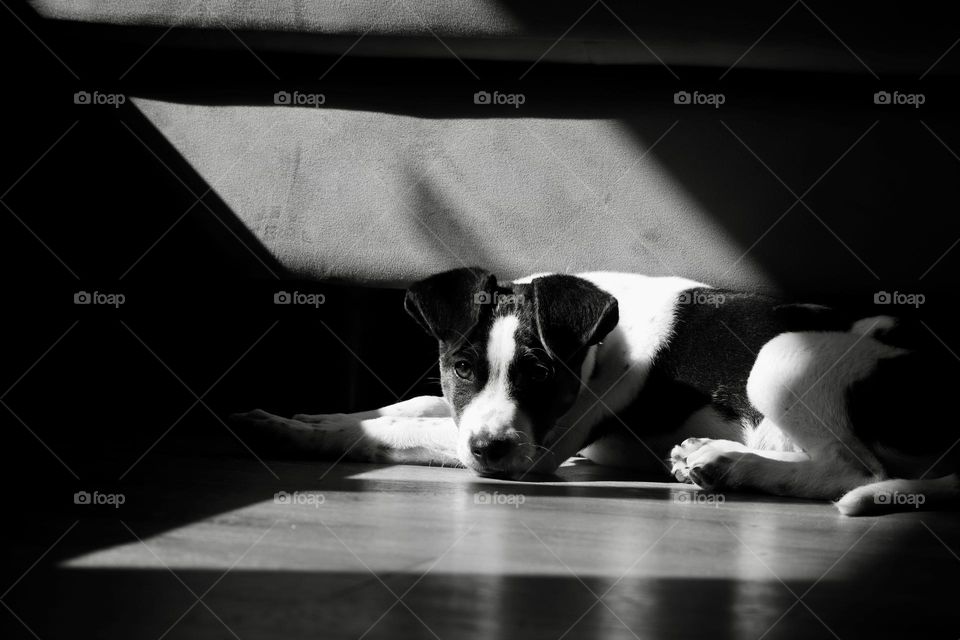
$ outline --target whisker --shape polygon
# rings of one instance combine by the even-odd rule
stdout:
[[[546,452],[550,452],[551,450],[544,446],[537,444],[531,439],[526,439],[526,434],[518,432],[518,444],[524,445],[528,445],[536,449],[542,450]]]

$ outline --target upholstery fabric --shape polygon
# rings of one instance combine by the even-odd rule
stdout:
[[[721,115],[700,115],[653,104],[634,115],[608,119],[512,118],[425,118],[370,111],[263,106],[201,105],[134,99],[137,106],[271,252],[292,271],[305,277],[397,286],[446,268],[483,264],[505,278],[545,270],[570,272],[605,269],[690,277],[715,285],[816,295],[874,290],[902,281],[914,282],[960,233],[960,220],[942,214],[939,202],[949,201],[956,160],[911,117],[876,120],[871,112],[828,118],[814,128],[799,113],[761,114],[727,104]],[[924,287],[951,287],[949,258],[926,276]],[[956,131],[941,127],[940,134],[951,140]]]
[[[39,15],[60,21],[157,28],[157,32],[125,32],[120,35],[150,45],[171,26],[187,30],[178,38],[166,34],[165,39],[188,46],[269,49],[363,56],[447,57],[452,51],[462,58],[612,64],[651,64],[804,70],[860,73],[867,67],[877,74],[900,73],[919,76],[956,40],[955,28],[943,13],[949,5],[931,2],[911,3],[908,10],[898,3],[846,3],[840,4],[745,2],[738,3],[694,2],[681,4],[627,0],[558,0],[553,2],[470,0],[85,0],[29,0]],[[937,74],[960,69],[960,58],[948,57],[937,64]],[[224,29],[244,32],[242,43]]]
[[[410,69],[436,55],[465,75],[452,56],[518,61],[624,63],[635,90],[628,100],[608,85],[600,115],[560,100],[545,106],[475,108],[465,83],[442,109],[432,109],[429,98],[400,109],[388,99],[350,102],[348,94],[371,83],[364,76],[343,78],[321,108],[272,104],[274,91],[291,89],[281,81],[266,89],[236,70],[244,96],[218,101],[218,74],[186,81],[171,95],[136,76],[146,93],[131,100],[243,223],[283,265],[301,277],[395,286],[446,268],[483,264],[506,278],[538,271],[620,270],[689,277],[720,286],[817,295],[863,293],[902,285],[951,290],[949,246],[960,233],[960,219],[942,215],[942,203],[954,200],[955,160],[946,146],[960,134],[934,92],[922,112],[909,106],[873,104],[875,90],[927,90],[935,80],[950,82],[960,63],[954,27],[936,3],[871,5],[868,16],[856,5],[742,3],[669,4],[620,0],[548,3],[459,0],[272,0],[30,0],[38,14],[81,34],[90,25],[108,29],[109,38],[144,39],[130,63],[174,43],[200,58],[209,47],[230,46],[263,78],[271,71],[253,49],[332,53],[318,69],[341,62],[338,54],[383,56]],[[824,77],[826,87],[853,86],[841,100],[828,92],[796,92],[733,94],[722,109],[672,104],[674,90],[696,90],[679,79],[695,66],[724,91],[723,68],[755,78]],[[654,73],[667,82],[649,90],[643,84]],[[790,69],[789,75],[755,69]],[[320,91],[330,80],[313,79]]]

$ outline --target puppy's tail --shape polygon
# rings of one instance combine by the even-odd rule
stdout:
[[[859,516],[878,515],[900,511],[910,511],[960,508],[960,476],[953,474],[941,478],[931,479],[890,479],[861,486],[848,492],[835,503],[841,514],[848,516]]]

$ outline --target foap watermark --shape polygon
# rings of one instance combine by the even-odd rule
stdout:
[[[525,94],[519,93],[502,93],[498,91],[489,92],[485,91],[479,91],[473,94],[473,100],[475,105],[506,105],[518,108],[526,102]]]
[[[290,106],[300,106],[319,107],[324,105],[326,101],[325,95],[321,93],[308,93],[297,91],[290,92],[286,91],[279,91],[274,94],[273,99],[275,105]]]
[[[725,94],[721,93],[705,93],[697,91],[690,92],[686,91],[679,91],[674,93],[673,100],[676,105],[690,105],[711,106],[717,109],[726,102]]]
[[[687,492],[678,492],[674,497],[674,503],[684,505],[700,505],[713,506],[717,509],[725,503],[725,495],[717,493]]]
[[[725,303],[726,297],[724,294],[717,292],[697,290],[688,290],[680,293],[678,297],[678,304],[683,305],[701,305],[718,307]]]
[[[484,291],[475,293],[474,298],[474,302],[479,305],[490,304],[498,305],[505,304],[522,304],[524,297],[522,294],[516,294],[492,293]]]
[[[104,505],[111,506],[118,508],[126,502],[126,496],[122,493],[102,493],[98,491],[89,492],[87,491],[79,491],[73,494],[74,505],[89,505],[100,506]]]
[[[874,93],[873,100],[875,105],[885,105],[908,106],[918,108],[926,102],[925,94],[921,93],[905,93],[898,91],[889,92],[887,91],[879,91]]]
[[[884,505],[911,506],[918,509],[926,502],[925,495],[921,493],[906,493],[886,491],[880,490],[874,496],[874,500],[875,504]]]
[[[483,491],[479,491],[474,494],[474,504],[479,505],[509,505],[518,508],[526,502],[526,495],[521,494],[501,493],[497,491],[491,492]]]
[[[84,291],[78,291],[74,293],[73,300],[75,305],[91,305],[112,306],[117,309],[126,302],[126,298],[124,294],[120,293],[109,293],[97,291],[90,292]]]
[[[81,105],[110,106],[118,108],[126,102],[126,96],[121,93],[105,93],[97,91],[87,92],[89,91],[79,91],[74,94],[73,98],[74,104]]]
[[[326,303],[326,298],[324,294],[316,293],[305,293],[297,291],[290,292],[286,291],[279,291],[274,293],[273,302],[277,305],[299,305],[312,306],[316,308]]]
[[[874,294],[874,304],[883,305],[901,305],[912,306],[916,308],[924,304],[926,299],[924,294],[918,293],[906,293],[897,291],[891,292],[883,291],[879,291]]]
[[[279,491],[274,494],[274,504],[279,505],[296,505],[311,506],[318,508],[325,503],[325,495],[318,493],[308,493],[296,491],[291,493],[284,491]]]

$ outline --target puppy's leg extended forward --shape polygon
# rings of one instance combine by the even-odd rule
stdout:
[[[420,396],[370,411],[346,414],[357,419],[369,419],[381,417],[415,417],[419,418],[438,417],[451,417],[450,406],[442,396]],[[317,415],[295,414],[292,419],[303,422],[312,423],[318,422],[323,423],[328,422],[332,416],[345,414],[321,414]]]
[[[456,428],[444,398],[423,396],[371,411],[348,414],[297,415],[292,418],[284,418],[259,410],[231,416],[237,423],[256,430],[258,435],[303,451],[314,452],[321,456],[365,462],[451,466],[462,466],[456,456]]]

